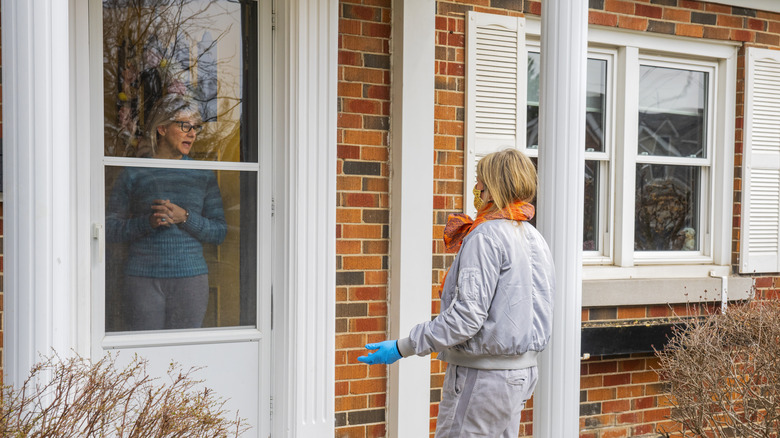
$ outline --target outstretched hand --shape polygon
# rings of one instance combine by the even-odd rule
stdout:
[[[397,340],[393,340],[389,341],[384,341],[377,343],[370,343],[365,345],[365,348],[369,350],[378,350],[365,356],[358,357],[359,361],[370,365],[379,364],[391,364],[402,358],[397,346]]]

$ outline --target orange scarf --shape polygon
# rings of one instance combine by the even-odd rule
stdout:
[[[468,234],[475,229],[482,223],[491,220],[502,219],[506,219],[518,221],[527,221],[534,217],[535,209],[533,205],[529,203],[521,201],[517,201],[500,210],[489,211],[493,205],[493,201],[488,201],[479,211],[475,220],[472,220],[467,214],[453,214],[449,215],[443,234],[444,245],[447,253],[454,253],[459,251],[463,241]],[[441,283],[439,291],[440,297],[449,268]]]

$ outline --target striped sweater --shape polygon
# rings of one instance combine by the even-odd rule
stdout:
[[[125,269],[126,275],[160,278],[178,278],[206,274],[208,270],[203,254],[202,243],[220,244],[224,240],[227,229],[220,191],[213,171],[207,170],[127,167],[121,172],[113,187],[106,209],[107,238],[109,242],[129,242],[127,263]],[[152,213],[151,205],[155,199],[167,199],[188,211],[189,216],[186,222],[164,227],[152,228],[149,220]]]

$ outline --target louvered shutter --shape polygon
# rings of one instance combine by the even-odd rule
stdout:
[[[527,55],[525,47],[525,18],[473,12],[467,14],[466,45],[466,114],[464,168],[464,211],[474,216],[472,188],[476,181],[476,162],[488,153],[509,147],[523,148],[525,141]]]
[[[753,273],[780,272],[780,51],[755,48],[747,48],[746,67],[743,143],[743,177],[741,223],[740,260],[740,273]]]

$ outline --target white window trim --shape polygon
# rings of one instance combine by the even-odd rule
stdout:
[[[731,230],[733,195],[733,181],[737,54],[740,44],[733,42],[696,39],[616,29],[610,27],[590,26],[588,32],[589,48],[617,48],[615,85],[619,89],[632,90],[624,85],[627,77],[637,77],[640,60],[656,56],[661,56],[696,65],[697,59],[717,66],[718,75],[713,81],[714,95],[722,100],[713,104],[713,128],[712,158],[709,192],[719,196],[712,196],[711,239],[711,251],[709,256],[693,257],[687,255],[675,260],[670,265],[669,260],[652,260],[652,257],[638,258],[646,265],[636,266],[633,244],[634,224],[633,220],[636,152],[615,147],[613,161],[624,161],[622,166],[614,165],[614,176],[610,181],[623,181],[612,185],[614,204],[623,203],[626,215],[621,215],[619,210],[615,209],[611,240],[624,243],[625,248],[614,244],[614,266],[598,266],[586,264],[583,268],[583,279],[628,278],[672,277],[679,270],[687,277],[707,277],[711,271],[731,273]],[[622,93],[615,107],[614,144],[637,143],[637,97],[628,98]],[[541,31],[541,21],[535,17],[526,17],[526,34],[528,39],[537,39]],[[627,114],[634,114],[634,122],[624,120]],[[621,46],[615,47],[615,41],[619,41]]]

